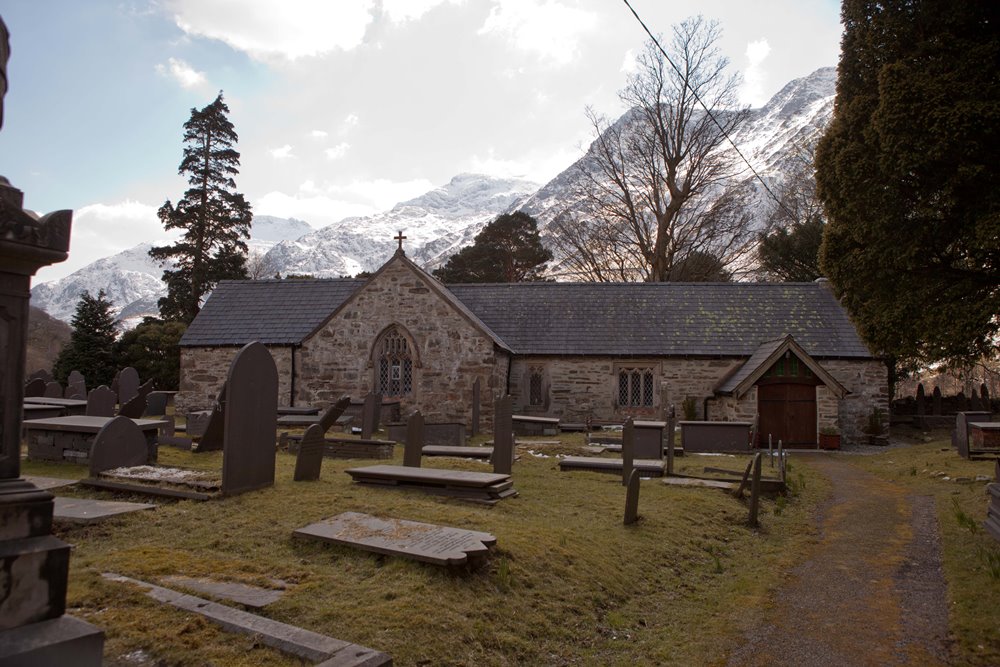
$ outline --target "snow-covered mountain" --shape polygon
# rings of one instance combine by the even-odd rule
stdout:
[[[252,254],[262,255],[263,275],[296,273],[325,277],[345,276],[375,269],[388,259],[397,245],[393,237],[402,229],[406,237],[405,246],[408,256],[427,268],[435,268],[472,239],[487,223],[501,214],[521,209],[539,219],[544,240],[549,223],[573,202],[575,185],[589,158],[586,154],[544,186],[517,179],[500,179],[474,174],[460,174],[445,185],[372,216],[347,218],[318,230],[299,220],[256,215],[249,243]],[[781,180],[798,148],[824,129],[832,116],[836,71],[831,66],[789,83],[761,108],[752,111],[750,118],[733,137],[740,150],[771,185]],[[156,302],[166,291],[161,281],[162,269],[148,258],[149,245],[142,245],[93,263],[60,280],[33,287],[31,304],[66,322],[71,319],[81,292],[105,290],[126,326],[133,326],[145,315],[157,314]],[[760,184],[754,184],[748,170],[741,177],[752,184],[756,199],[750,203],[761,220],[769,206]]]
[[[476,174],[462,174],[453,178],[449,183],[416,198],[396,205],[391,210],[365,217],[351,217],[313,232],[294,241],[285,241],[272,248],[265,259],[283,273],[309,274],[318,277],[340,277],[376,269],[387,260],[398,244],[393,239],[400,230],[404,230],[406,254],[416,262],[429,267],[436,266],[463,246],[468,245],[483,226],[504,212],[514,210],[538,188],[538,184],[516,179],[498,179]]]

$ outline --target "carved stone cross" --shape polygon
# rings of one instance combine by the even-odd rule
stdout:
[[[403,251],[403,240],[408,239],[403,234],[402,230],[399,230],[397,236],[393,237],[393,239],[398,241],[399,247],[398,245],[398,250]]]

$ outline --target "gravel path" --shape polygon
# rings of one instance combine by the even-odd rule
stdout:
[[[795,463],[811,465],[831,480],[834,490],[819,515],[820,538],[808,560],[790,572],[786,583],[773,594],[772,604],[746,638],[746,643],[731,655],[728,665],[846,666],[851,665],[948,665],[946,587],[941,566],[939,531],[932,497],[908,496],[904,489],[852,466],[845,456],[817,454],[794,455]]]

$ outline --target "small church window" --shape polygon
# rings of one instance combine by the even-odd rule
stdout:
[[[377,365],[377,392],[383,396],[402,396],[412,393],[412,359],[407,339],[397,329],[393,328],[386,332],[381,339],[376,353]]]
[[[629,407],[653,407],[654,399],[654,375],[651,368],[621,368],[617,377],[619,381],[618,402],[620,406]]]
[[[534,366],[529,369],[529,406],[542,406],[544,403],[543,388],[543,368],[538,366]]]

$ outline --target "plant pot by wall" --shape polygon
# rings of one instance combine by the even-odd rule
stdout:
[[[819,436],[819,445],[820,449],[829,450],[836,450],[840,449],[840,434],[821,434]]]

